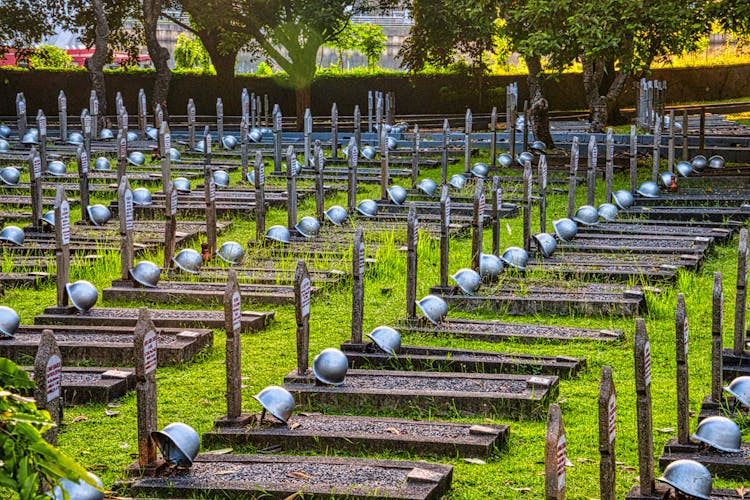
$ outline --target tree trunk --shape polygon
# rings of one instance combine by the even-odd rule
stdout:
[[[527,57],[526,61],[529,72],[527,79],[530,97],[530,105],[528,111],[532,132],[535,140],[541,140],[549,148],[554,148],[554,142],[550,132],[549,117],[548,111],[549,107],[548,102],[544,96],[543,81],[543,72],[540,57]]]
[[[584,91],[589,108],[590,122],[590,131],[596,133],[604,132],[612,117],[618,115],[617,100],[622,93],[629,78],[629,74],[617,71],[606,80],[610,82],[606,89],[602,90],[605,73],[608,61],[602,61],[592,60],[582,57]],[[612,67],[611,71],[615,71]]]
[[[96,92],[99,105],[99,110],[97,128],[98,131],[107,126],[106,120],[107,110],[106,89],[103,71],[107,58],[107,50],[108,40],[110,32],[102,0],[93,0],[94,15],[96,20],[95,33],[95,50],[91,57],[85,60],[85,65],[88,71],[92,89]]]
[[[304,131],[304,118],[306,109],[311,108],[311,85],[309,82],[307,85],[295,88],[296,125],[298,131]]]
[[[197,34],[207,51],[211,60],[211,63],[216,71],[217,97],[221,97],[224,102],[229,102],[235,97],[233,94],[233,87],[235,72],[235,65],[238,49],[232,49],[227,53],[223,53],[219,47],[220,43],[220,35],[217,30],[198,30]]]
[[[147,49],[156,70],[156,75],[152,97],[152,103],[155,111],[157,104],[161,105],[165,120],[168,120],[168,115],[167,101],[170,81],[172,75],[168,63],[170,56],[169,51],[159,44],[156,34],[158,20],[161,14],[162,6],[161,0],[143,0],[143,26]]]

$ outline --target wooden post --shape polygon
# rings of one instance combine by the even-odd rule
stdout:
[[[372,133],[373,127],[373,93],[370,89],[370,91],[368,91],[368,133]]]
[[[688,352],[688,337],[689,333],[688,322],[688,318],[686,313],[684,295],[680,292],[677,296],[677,301],[675,317],[676,339],[676,366],[677,388],[677,417],[678,443],[683,444],[690,444],[690,420],[689,397]]]
[[[321,225],[325,220],[325,201],[324,197],[325,195],[324,174],[323,170],[324,166],[324,152],[320,141],[316,140],[314,144],[313,158],[315,175],[315,192],[316,216]]]
[[[594,207],[595,203],[596,184],[598,161],[598,147],[595,135],[591,135],[589,140],[588,147],[587,183],[587,199],[586,204]]]
[[[264,124],[267,127],[270,123],[271,119],[270,116],[270,112],[271,108],[269,104],[269,99],[268,94],[264,94],[263,97]],[[258,106],[260,107],[261,98],[259,94],[257,97]]]
[[[653,135],[652,164],[652,173],[651,180],[657,183],[660,167],[661,141],[662,117],[657,114],[655,118],[655,122]]]
[[[123,176],[118,188],[118,211],[120,238],[121,280],[129,280],[129,270],[133,267],[134,257],[133,239],[134,221],[133,194],[128,181],[127,176]]]
[[[279,109],[274,115],[274,124],[273,128],[274,142],[274,174],[281,175],[282,153],[282,115]]]
[[[161,159],[160,161],[163,191],[165,195],[168,195],[168,188],[171,178],[171,158],[170,154],[171,144],[171,137],[170,128],[167,122],[163,121],[159,129],[159,147]]]
[[[293,232],[297,221],[297,199],[296,178],[295,165],[296,159],[293,146],[290,145],[287,150],[286,155],[286,167],[287,189],[287,226],[290,232]]]
[[[512,158],[516,158],[516,131],[517,109],[517,101],[518,97],[517,90],[517,83],[511,83],[506,89],[506,128],[509,135],[509,153]]]
[[[256,241],[260,242],[263,240],[265,233],[265,214],[266,210],[265,203],[264,187],[265,183],[265,167],[261,151],[256,149],[254,169],[255,171],[255,187],[256,217]]]
[[[347,198],[347,209],[350,216],[355,213],[356,208],[357,186],[357,170],[359,150],[352,137],[348,146],[348,153],[347,157],[348,163],[348,175]]]
[[[88,176],[89,166],[89,154],[82,145],[79,145],[77,149],[76,154],[79,178],[79,194],[81,210],[81,220],[86,223],[90,223],[91,221],[88,211],[89,203],[89,180]]]
[[[26,134],[28,126],[27,123],[27,114],[26,100],[24,95],[22,92],[17,94],[16,99],[17,123],[19,138],[21,138]]]
[[[675,115],[674,110],[670,110],[669,113],[668,141],[668,167],[667,165],[668,172],[674,172],[675,156],[675,138],[674,123]]]
[[[196,142],[196,110],[194,102],[191,97],[188,101],[187,109],[188,121],[188,145],[191,150],[195,150]]]
[[[630,134],[630,139],[629,146],[630,144],[629,157],[629,167],[630,189],[631,193],[635,193],[638,185],[637,180],[637,168],[638,156],[636,126],[631,125]]]
[[[577,174],[579,159],[579,141],[577,136],[574,136],[572,141],[570,163],[568,194],[567,218],[572,218],[575,212],[576,205]]]
[[[226,343],[226,378],[227,388],[226,392],[227,412],[227,420],[237,420],[242,413],[241,360],[241,304],[242,300],[235,270],[230,268],[228,271],[227,282],[223,299],[225,319]]]
[[[419,241],[418,232],[418,222],[415,205],[410,204],[407,216],[407,275],[406,280],[407,284],[406,293],[406,298],[407,318],[411,319],[416,317],[417,284],[418,270],[418,245]]]
[[[351,342],[355,344],[361,344],[363,336],[364,283],[365,257],[365,247],[363,238],[362,227],[357,227],[355,234],[352,252],[352,274],[353,278],[352,287],[352,312],[351,335]]]
[[[338,142],[338,112],[336,103],[334,102],[331,108],[331,157],[335,160],[339,159]]]
[[[540,205],[539,207],[540,213],[540,228],[541,232],[547,232],[546,218],[547,206],[547,200],[546,196],[547,192],[547,182],[548,177],[547,173],[548,169],[547,166],[546,155],[541,155],[538,166],[539,177],[538,181],[538,185]]]
[[[41,159],[42,165],[47,165],[46,142],[47,144],[47,121],[46,117],[41,109],[38,112],[36,117],[39,135],[39,154]]]
[[[55,252],[56,262],[57,298],[57,307],[62,308],[67,307],[69,300],[65,286],[69,281],[70,259],[70,238],[71,234],[70,213],[70,206],[63,186],[57,185],[54,213],[55,219],[55,230],[56,248]]]
[[[30,174],[31,199],[32,217],[32,226],[39,227],[41,223],[42,214],[42,163],[36,149],[32,146],[28,157],[28,161]]]
[[[140,88],[138,94],[138,125],[140,130],[142,134],[146,134],[147,120],[147,111],[148,109],[146,96],[143,88]]]
[[[61,89],[58,96],[58,109],[59,131],[59,142],[64,142],[67,135],[67,99],[65,94]]]
[[[616,393],[612,375],[612,368],[608,366],[602,366],[598,403],[599,409],[599,440],[600,462],[600,500],[616,500],[616,465],[615,461],[616,415]]]
[[[380,134],[380,154],[381,152],[380,161],[380,199],[384,201],[388,200],[388,195],[387,191],[389,183],[389,158],[388,135],[385,131],[385,123],[381,121],[379,130]]]
[[[745,353],[744,352],[746,330],[747,289],[749,260],[748,243],[748,228],[741,228],[739,236],[738,261],[735,302],[734,341],[733,352],[738,355]]]
[[[240,149],[241,171],[241,177],[240,182],[244,183],[247,182],[247,177],[249,165],[249,146],[248,142],[249,126],[249,119],[247,115],[243,115],[241,119],[240,128]]]
[[[57,344],[52,330],[43,329],[34,364],[34,379],[35,383],[34,396],[38,410],[47,410],[56,425],[44,434],[44,439],[52,445],[57,445],[57,437],[62,418],[62,363],[60,350]]]
[[[90,128],[88,128],[87,133],[90,141],[90,137],[97,138],[98,136],[99,126],[99,103],[97,95],[95,90],[91,90],[90,93],[89,103],[90,117],[89,116],[90,124]]]
[[[494,169],[497,165],[497,158],[496,160],[497,152],[497,108],[493,107],[491,112],[490,123],[490,167]]]
[[[705,136],[706,114],[705,107],[700,107],[700,114],[699,137],[699,142],[698,153],[704,156],[705,152]]]
[[[216,120],[218,140],[218,144],[223,146],[224,132],[224,117],[223,102],[220,96],[216,101]]]
[[[420,133],[418,124],[415,124],[413,134],[412,154],[411,187],[412,189],[416,188],[418,181],[419,172],[420,156]]]
[[[531,228],[532,206],[532,167],[530,162],[526,161],[524,165],[523,176],[523,239],[524,249],[529,253],[531,249]]]
[[[500,211],[502,207],[502,189],[500,186],[500,180],[498,176],[493,176],[492,181],[492,251],[493,255],[499,255],[500,249],[500,237],[501,233],[500,218]]]
[[[84,142],[83,143],[84,147],[90,156],[91,149],[92,127],[92,117],[85,108],[81,115],[81,122]]]
[[[472,244],[472,251],[471,268],[478,273],[479,269],[483,244],[483,234],[485,207],[486,203],[485,199],[483,179],[478,178],[476,182],[473,205]]]
[[[689,157],[689,127],[688,112],[686,108],[682,114],[682,161],[688,161]]]
[[[359,106],[355,104],[353,120],[354,118],[354,131],[353,129],[355,143],[358,149],[361,149],[361,114]]]
[[[606,203],[612,203],[613,200],[612,195],[613,190],[614,160],[614,143],[613,130],[610,126],[607,130],[606,138],[605,181],[605,199]]]
[[[296,332],[297,350],[297,371],[299,375],[303,375],[308,371],[309,361],[309,327],[311,284],[307,268],[303,260],[299,260],[297,266],[295,273],[295,285],[294,289],[295,297],[295,312],[297,328]]]
[[[204,133],[204,194],[206,209],[206,232],[208,248],[211,256],[215,254],[217,246],[217,235],[216,222],[217,218],[216,211],[216,187],[211,166],[212,149],[212,138],[206,125]]]
[[[303,168],[308,168],[311,164],[310,157],[310,153],[312,145],[312,141],[311,138],[312,134],[313,122],[311,112],[309,108],[306,108],[304,116],[304,129],[303,146],[304,150],[303,155]]]
[[[465,116],[464,143],[464,172],[469,174],[471,167],[471,139],[473,120],[471,109],[467,109]]]
[[[172,260],[175,255],[176,240],[178,198],[178,193],[174,184],[171,180],[167,180],[166,185],[165,208],[165,230],[164,253],[164,263],[163,268],[166,270],[172,268],[173,264]]]
[[[545,442],[545,500],[564,500],[566,489],[566,468],[567,458],[566,454],[567,442],[560,407],[554,403],[549,406]]]
[[[156,103],[154,111],[154,128],[158,131],[164,121],[164,113],[161,104]]]
[[[528,151],[529,128],[528,107],[528,100],[524,100],[523,109],[523,151]]]
[[[723,311],[724,301],[722,276],[721,272],[714,272],[713,277],[712,316],[712,368],[711,401],[718,403],[722,402],[723,386]]]
[[[641,318],[637,318],[635,325],[634,351],[635,365],[636,401],[638,440],[639,479],[640,487],[640,495],[645,496],[651,496],[655,494],[652,416],[651,389],[651,365],[650,344],[647,333],[645,321]]]
[[[448,151],[450,131],[448,119],[446,118],[443,125],[442,144],[441,169],[441,185],[445,185],[447,182],[448,158]]]
[[[450,207],[450,199],[448,195],[448,186],[444,184],[441,187],[440,207],[441,217],[440,254],[440,287],[447,287],[448,282],[449,246]]]
[[[127,141],[127,130],[121,128],[118,132],[117,140],[118,146],[117,178],[118,186],[124,176],[126,175],[127,161],[127,148],[128,150]]]
[[[383,114],[383,101],[382,94],[379,92],[376,93],[375,108],[375,124],[377,124],[378,132],[381,132],[383,128],[382,125],[384,119]],[[382,148],[383,146],[381,133],[377,133],[377,147]]]
[[[155,374],[157,366],[157,347],[158,337],[147,307],[140,307],[139,316],[134,332],[134,354],[136,385],[137,407],[138,449],[138,464],[140,468],[153,467],[156,461],[156,444],[151,435],[157,430],[157,404]]]

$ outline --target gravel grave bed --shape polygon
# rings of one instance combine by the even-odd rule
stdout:
[[[345,383],[340,386],[320,386],[320,389],[329,392],[347,392],[351,390],[367,390],[372,389],[399,392],[440,391],[466,393],[476,392],[521,394],[529,391],[528,385],[525,380],[497,379],[479,376],[475,378],[455,377],[448,375],[441,377],[411,377],[394,375],[390,372],[381,376],[374,376],[351,374],[347,374]]]
[[[163,309],[150,309],[150,313],[152,320],[167,319],[181,319],[200,322],[201,320],[220,321],[224,322],[224,312],[217,310],[185,310]],[[104,319],[112,317],[132,319],[134,321],[138,320],[139,309],[119,308],[94,308],[81,315],[75,314],[69,317],[73,319],[79,316],[84,316],[88,318],[99,318]],[[243,311],[243,316],[250,315],[255,315],[254,313]]]
[[[55,340],[59,343],[69,342],[71,343],[88,344],[97,343],[95,344],[119,343],[132,345],[134,341],[134,335],[120,334],[73,333],[54,333]],[[38,344],[41,340],[41,334],[29,333],[11,337],[15,341],[21,343]],[[157,343],[161,345],[176,343],[177,339],[176,335],[169,335],[157,334]],[[4,341],[0,340],[0,344]]]
[[[577,338],[582,337],[597,337],[604,336],[619,337],[624,332],[604,329],[590,329],[560,326],[543,325],[516,323],[510,323],[469,321],[463,322],[457,318],[443,323],[438,327],[431,325],[402,325],[401,330],[425,333],[458,333],[462,332],[491,333],[501,333],[509,335],[540,336],[565,336]]]
[[[627,251],[642,248],[677,249],[681,250],[686,249],[693,249],[707,247],[707,243],[697,244],[692,240],[687,241],[675,240],[646,240],[634,238],[623,239],[606,237],[601,239],[592,239],[588,241],[584,241],[584,239],[577,239],[573,242],[569,243],[561,243],[558,248],[565,249],[584,249],[588,247],[602,247],[614,249],[622,249]]]

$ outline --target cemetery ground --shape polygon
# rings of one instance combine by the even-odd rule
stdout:
[[[617,497],[621,499],[638,480],[637,442],[633,356],[634,319],[564,316],[506,316],[488,313],[471,313],[471,317],[509,321],[624,330],[626,338],[619,342],[522,343],[516,342],[487,343],[445,337],[404,335],[404,343],[544,355],[586,357],[588,367],[570,379],[561,378],[559,398],[568,441],[567,497],[577,499],[599,497],[598,391],[602,365],[612,366],[617,395]],[[645,318],[651,343],[654,449],[657,457],[665,442],[676,435],[675,344],[674,310],[678,292],[684,292],[690,324],[690,409],[696,416],[704,396],[710,392],[711,303],[713,271],[723,273],[725,299],[724,316],[725,347],[731,345],[737,265],[737,237],[725,245],[718,245],[699,271],[681,271],[675,283],[647,288]],[[508,447],[480,464],[461,459],[439,460],[455,466],[449,499],[544,497],[544,422],[451,416],[452,421],[511,425]],[[66,407],[59,442],[60,448],[103,479],[106,487],[123,478],[123,470],[137,456],[136,397],[133,391],[115,403]],[[158,428],[176,420],[190,424],[201,434],[211,429],[216,418],[226,413],[225,390],[225,334],[216,329],[213,347],[185,365],[162,367],[157,370]],[[252,305],[242,310],[275,310],[275,319],[264,331],[242,334],[243,410],[249,414],[260,410],[260,406],[251,396],[270,384],[281,385],[284,376],[296,366],[294,306]],[[367,269],[365,279],[364,332],[381,325],[395,326],[405,316],[406,256],[391,234],[365,234],[366,241],[381,241],[374,264]],[[349,338],[351,315],[351,281],[342,282],[311,299],[310,352],[313,356],[325,347],[336,347]],[[33,323],[33,318],[55,302],[55,287],[51,282],[36,290],[7,289],[0,303],[16,308],[24,325]],[[89,264],[71,268],[71,280],[88,279],[101,291],[118,277],[119,256],[112,252]],[[439,282],[439,242],[420,235],[418,299],[429,293],[429,287]],[[255,237],[254,220],[234,217],[231,229],[218,237],[220,242],[231,240],[244,244]],[[451,238],[450,272],[470,266],[471,238]],[[502,220],[501,248],[522,244],[522,219]],[[566,193],[548,195],[548,221],[565,216]],[[271,208],[266,227],[287,221],[285,211]],[[359,185],[358,199],[378,197],[379,186]],[[313,198],[300,203],[299,216],[315,214]],[[350,271],[350,259],[327,261],[327,267]],[[714,479],[714,487],[738,488],[749,483]],[[326,199],[326,206],[347,204],[345,191]],[[433,419],[429,408],[415,409],[407,417]],[[139,307],[142,302],[104,302],[101,298],[97,305]],[[377,458],[427,459],[431,458],[401,454],[378,454]],[[620,171],[615,178],[615,189],[627,187],[628,178]],[[440,178],[439,169],[421,169],[420,177]],[[92,203],[108,203],[110,199],[93,192]],[[586,190],[578,188],[578,207],[585,202]],[[645,162],[639,170],[643,181],[651,169]],[[291,256],[283,265],[293,271],[297,259]],[[466,312],[450,311],[449,318],[470,317]],[[604,199],[604,183],[598,182],[597,200]],[[485,251],[489,250],[491,230],[485,229]],[[558,278],[540,270],[527,275]],[[462,164],[451,164],[450,173],[462,171]],[[159,263],[161,254],[141,257]],[[521,185],[514,194],[506,189],[504,196],[520,196]],[[740,424],[747,442],[749,426]],[[232,183],[239,182],[239,173],[233,172]],[[257,452],[247,447],[234,452]],[[5,271],[8,262],[0,262],[0,270]],[[199,249],[199,241],[188,246]],[[190,308],[187,304],[169,307]],[[690,430],[697,424],[693,416]],[[531,219],[538,225],[538,214]]]

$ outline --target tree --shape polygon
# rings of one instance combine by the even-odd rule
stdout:
[[[57,22],[64,12],[64,3],[56,0],[3,0],[0,5],[0,56],[4,55],[8,50],[14,49],[19,56],[28,55],[30,49],[44,38],[54,34]]]
[[[152,96],[152,102],[154,110],[160,104],[165,120],[168,120],[168,112],[167,101],[170,81],[172,74],[168,64],[170,56],[169,51],[159,43],[156,32],[158,20],[162,16],[163,0],[142,0],[142,17],[143,27],[146,44],[150,58],[156,70],[156,76]]]
[[[39,69],[43,68],[54,69],[59,69],[68,67],[72,65],[72,58],[65,50],[55,46],[49,45],[42,45],[34,50],[33,52],[29,57],[29,64],[32,69]]]
[[[205,48],[200,40],[194,39],[182,32],[177,38],[174,53],[175,65],[177,69],[192,69],[201,68],[205,72],[210,71],[210,58]]]
[[[353,24],[354,30],[354,48],[366,56],[368,63],[368,69],[372,70],[375,66],[384,52],[387,39],[381,26],[371,23],[360,23]]]
[[[750,3],[744,0],[717,0],[709,4],[708,12],[709,18],[717,21],[721,28],[732,33],[746,43],[750,40]]]

